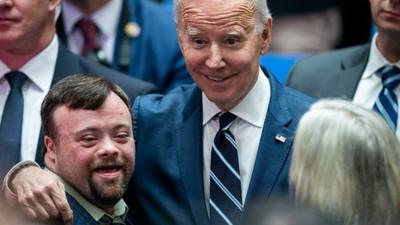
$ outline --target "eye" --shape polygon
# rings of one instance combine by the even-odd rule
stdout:
[[[228,37],[230,38],[226,38],[224,41],[224,45],[231,47],[235,47],[239,45],[240,43],[240,39],[235,37]]]
[[[115,141],[119,143],[126,143],[131,139],[131,135],[130,132],[122,131],[124,132],[117,132],[114,137]]]
[[[81,142],[83,146],[88,147],[95,145],[97,143],[98,139],[95,135],[85,135],[80,138],[80,142]]]
[[[196,47],[194,48],[199,48],[204,46],[208,43],[207,42],[205,39],[197,37],[193,37],[191,40],[192,44]]]

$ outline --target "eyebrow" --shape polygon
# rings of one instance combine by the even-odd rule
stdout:
[[[236,31],[231,31],[226,34],[228,35],[238,36],[242,35],[240,32]]]
[[[188,27],[187,30],[188,35],[191,36],[199,35],[201,32],[196,28],[192,27]]]
[[[75,132],[75,134],[79,134],[85,132],[96,132],[100,130],[99,128],[93,127],[88,127],[84,128]],[[123,128],[130,129],[131,131],[132,127],[132,126],[128,124],[126,124],[120,123],[122,124],[118,124],[113,127],[112,130],[117,130]]]

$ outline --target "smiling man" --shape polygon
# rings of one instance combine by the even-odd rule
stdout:
[[[265,0],[176,0],[174,4],[179,42],[188,70],[196,84],[181,87],[164,96],[156,95],[149,95],[137,98],[133,106],[133,111],[137,148],[135,173],[125,199],[134,210],[139,224],[158,225],[200,225],[247,224],[243,219],[253,201],[267,198],[276,193],[288,193],[288,173],[293,137],[299,118],[307,110],[312,99],[289,88],[285,88],[265,69],[259,66],[259,56],[267,52],[270,42],[272,21]],[[22,183],[29,185],[26,177],[10,183],[19,188]],[[30,200],[32,196],[21,192],[20,199]],[[31,167],[24,169],[17,177],[22,177]],[[38,199],[49,198],[41,196],[44,192],[37,192]],[[27,204],[35,207],[38,201]],[[45,186],[37,190],[50,190]],[[33,179],[28,179],[37,184]]]
[[[73,225],[99,224],[113,221],[126,222],[126,224],[134,224],[128,213],[128,208],[122,199],[133,171],[135,149],[132,128],[129,98],[119,87],[104,79],[94,75],[72,75],[59,82],[51,89],[43,101],[41,113],[45,135],[44,140],[46,148],[45,161],[46,168],[56,175],[65,187],[68,201],[74,214]]]

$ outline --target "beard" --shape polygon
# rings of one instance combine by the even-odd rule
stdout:
[[[100,167],[107,165],[119,165],[121,171],[121,175],[116,178],[108,180],[96,179],[93,172],[92,173],[89,180],[88,179],[89,188],[92,198],[95,202],[96,205],[110,206],[114,206],[123,196],[127,189],[132,173],[132,167],[125,162],[119,162],[116,160],[112,160],[116,162],[99,163],[94,165],[94,169]]]

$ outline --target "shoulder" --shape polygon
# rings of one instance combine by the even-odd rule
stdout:
[[[191,102],[195,95],[202,96],[200,91],[194,83],[189,85],[183,85],[176,88],[165,95],[157,94],[153,94],[141,96],[135,99],[133,106],[133,110],[135,117],[139,115],[149,116],[154,115],[170,115],[171,117],[177,114],[177,112],[182,111],[185,107],[188,102]]]
[[[340,67],[343,62],[347,62],[350,60],[356,60],[362,58],[363,54],[365,54],[366,50],[369,49],[369,44],[361,45],[340,49],[318,54],[304,59],[295,64],[291,72],[292,73],[297,73],[304,72],[311,73],[314,71],[326,70],[328,68],[333,68]]]
[[[155,92],[156,89],[154,85],[148,82],[146,82],[111,69],[80,57],[80,62],[82,67],[84,67],[87,72],[93,73],[102,76],[118,85],[127,93],[129,97],[133,99],[137,96],[149,93]]]
[[[285,97],[288,103],[288,107],[291,112],[297,115],[301,115],[309,109],[310,105],[314,103],[316,100],[315,98],[305,94],[290,87],[285,86],[283,87],[284,89]]]

